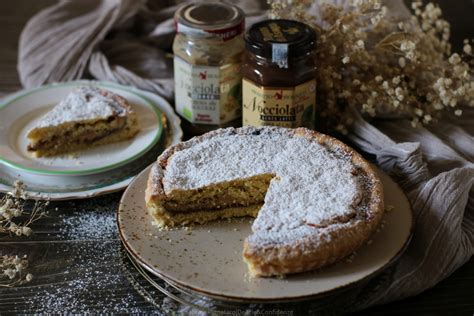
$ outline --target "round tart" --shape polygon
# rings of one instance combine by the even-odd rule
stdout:
[[[290,129],[275,127],[247,127],[216,130],[171,147],[162,154],[151,170],[146,191],[146,204],[157,226],[164,227],[206,222],[217,219],[241,216],[256,216],[252,226],[253,234],[247,237],[244,243],[243,257],[252,276],[275,276],[313,270],[333,263],[356,251],[371,235],[380,223],[383,213],[383,191],[381,183],[371,166],[355,151],[336,139],[304,128]]]

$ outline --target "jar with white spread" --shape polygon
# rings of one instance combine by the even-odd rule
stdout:
[[[245,46],[243,38],[244,24],[244,14],[241,9],[236,6],[220,2],[206,2],[185,5],[178,9],[175,15],[177,31],[173,46],[174,58],[175,98],[175,109],[186,121],[191,134],[200,134],[216,128],[241,125],[241,59]]]

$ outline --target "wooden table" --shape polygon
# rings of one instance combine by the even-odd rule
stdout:
[[[101,249],[113,247],[120,248],[116,232],[107,230],[99,236],[91,232],[77,232],[70,234],[61,227],[66,222],[72,227],[80,218],[81,214],[92,214],[94,219],[102,219],[113,217],[121,192],[85,201],[59,202],[51,204],[49,217],[39,222],[34,227],[36,233],[34,240],[30,238],[22,239],[7,237],[0,237],[0,254],[7,253],[13,249],[20,249],[32,259],[31,263],[36,278],[29,287],[14,289],[0,290],[0,314],[12,312],[84,312],[80,304],[72,310],[61,309],[61,300],[69,300],[77,295],[77,299],[88,302],[87,310],[93,311],[130,313],[134,312],[147,313],[161,313],[156,307],[145,301],[122,274],[118,263],[114,263],[114,257],[109,260],[106,267],[98,264],[66,271],[63,268],[72,262],[91,262],[101,254]],[[472,259],[448,278],[433,288],[415,297],[377,307],[358,313],[362,315],[412,314],[421,315],[474,315],[474,260]],[[16,63],[18,38],[23,26],[31,16],[44,7],[56,1],[50,0],[17,0],[0,2],[0,28],[2,32],[0,55],[0,97],[17,90],[21,89],[16,69]],[[114,277],[109,286],[98,281],[97,285],[101,290],[92,296],[87,293],[66,293],[62,296],[56,292],[66,291],[65,284],[77,275],[91,274],[98,271],[106,271],[109,277]],[[474,6],[471,1],[462,1],[469,6],[465,15],[460,19],[453,19],[459,38],[459,32],[464,32],[472,37],[473,31],[471,21]],[[41,275],[42,268],[57,264],[56,273]],[[96,248],[98,252],[81,254],[77,248]],[[43,291],[43,297],[34,297],[38,291]],[[79,252],[79,257],[68,257],[68,253],[78,256]],[[452,6],[449,11],[457,12]],[[106,228],[111,229],[110,222]],[[466,22],[459,26],[460,21]],[[55,260],[58,255],[61,259]]]

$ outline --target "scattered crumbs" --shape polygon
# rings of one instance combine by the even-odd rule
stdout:
[[[395,207],[394,205],[387,205],[385,206],[385,210],[386,212],[390,212],[392,211],[396,208]]]
[[[353,262],[354,259],[357,253],[355,252],[352,253],[352,254],[348,256],[345,260],[348,264],[349,263]]]
[[[367,245],[369,245],[373,243],[373,240],[369,239],[367,242]]]
[[[239,229],[238,228],[234,228],[233,231],[239,231]]]

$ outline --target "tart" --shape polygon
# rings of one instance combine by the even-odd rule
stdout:
[[[61,101],[43,116],[27,135],[29,143],[26,149],[36,157],[59,155],[85,149],[95,146],[130,139],[138,133],[139,128],[136,114],[126,100],[120,96],[109,91],[93,87],[80,87],[70,93]]]
[[[216,130],[171,147],[159,156],[149,175],[145,197],[147,207],[156,224],[161,227],[207,222],[216,219],[243,216],[255,216],[251,235],[246,238],[243,247],[243,257],[252,276],[275,276],[307,271],[327,266],[351,254],[367,241],[380,223],[383,213],[383,190],[380,180],[368,162],[352,149],[336,139],[304,128],[290,129],[275,127],[246,127],[236,129],[232,128]]]

